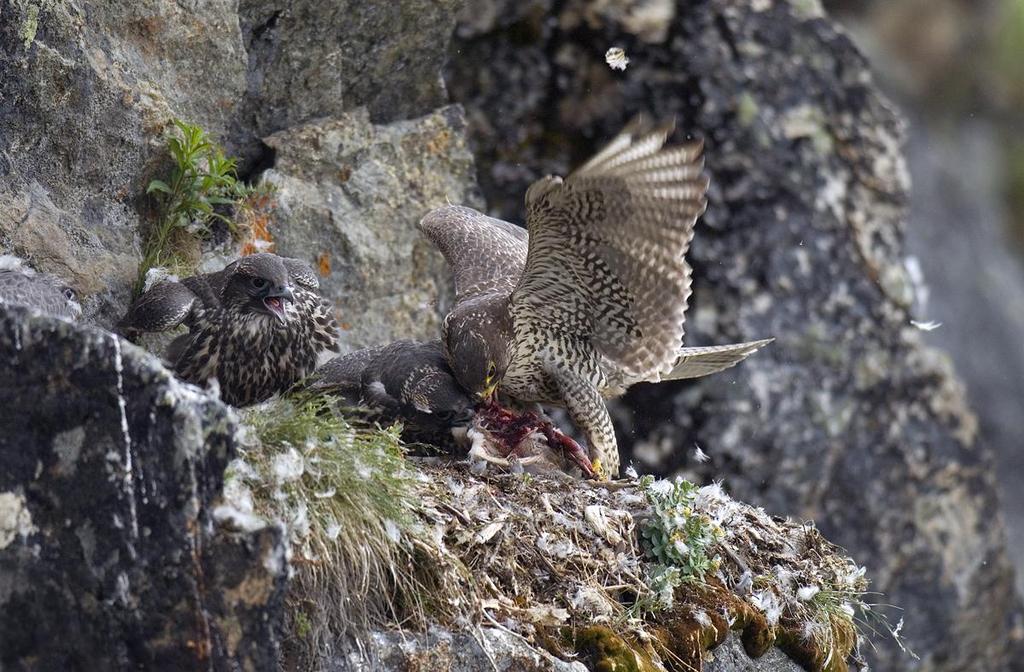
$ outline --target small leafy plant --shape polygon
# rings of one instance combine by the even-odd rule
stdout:
[[[722,540],[724,534],[721,528],[705,514],[695,510],[698,487],[682,478],[671,481],[645,476],[639,482],[651,507],[651,516],[641,528],[641,540],[646,553],[655,563],[649,572],[648,583],[660,606],[668,607],[672,604],[674,589],[685,581],[701,581],[707,572],[716,570],[720,562],[719,558],[711,554],[710,546]]]
[[[218,206],[233,206],[254,193],[255,188],[237,179],[236,171],[237,163],[236,159],[225,156],[223,150],[205,134],[200,127],[175,119],[174,124],[180,136],[168,138],[168,149],[175,164],[168,180],[153,179],[145,192],[156,196],[160,215],[144,245],[144,253],[135,290],[137,296],[143,289],[147,272],[154,267],[182,268],[186,263],[180,248],[180,236],[202,238],[209,234],[211,224],[218,219],[233,228],[233,220],[217,211]]]

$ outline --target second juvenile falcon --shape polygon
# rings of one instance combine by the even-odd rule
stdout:
[[[635,383],[698,377],[731,367],[770,341],[766,340],[722,346],[682,348],[683,325],[691,288],[690,268],[685,259],[696,220],[705,210],[708,178],[704,173],[701,141],[664,148],[671,125],[650,129],[635,121],[567,179],[550,175],[535,182],[526,192],[527,230],[461,206],[437,208],[422,219],[418,227],[440,249],[455,275],[456,301],[443,323],[445,354],[460,384],[480,398],[488,398],[498,390],[521,401],[563,405],[586,436],[593,462],[611,476],[619,471],[617,442],[604,399],[619,395]]]

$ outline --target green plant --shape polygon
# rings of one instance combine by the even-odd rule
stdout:
[[[650,476],[644,476],[639,483],[651,508],[650,515],[641,526],[641,544],[647,556],[656,562],[647,567],[646,583],[650,593],[640,597],[631,613],[636,614],[672,607],[675,589],[686,581],[701,581],[706,573],[718,568],[720,559],[710,551],[710,547],[723,538],[723,530],[705,514],[695,510],[698,487],[682,478],[674,481],[656,480]]]
[[[683,578],[692,577],[699,579],[707,572],[716,569],[719,560],[708,553],[711,545],[721,540],[723,535],[722,529],[706,515],[695,510],[697,486],[680,478],[673,482],[664,480],[656,481],[650,477],[646,477],[640,482],[651,508],[651,515],[642,528],[642,537],[647,555],[662,565],[679,568]]]
[[[158,218],[144,245],[144,252],[135,289],[137,295],[144,287],[147,272],[153,267],[168,267],[180,271],[186,264],[175,236],[202,237],[209,233],[209,228],[214,220],[219,220],[234,228],[231,219],[216,211],[218,206],[233,206],[254,192],[254,188],[236,179],[236,159],[225,156],[223,150],[205,134],[200,127],[178,120],[173,121],[179,135],[170,137],[166,143],[175,165],[168,180],[153,179],[145,192],[154,195],[158,202]]]

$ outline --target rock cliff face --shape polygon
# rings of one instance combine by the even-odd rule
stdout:
[[[237,426],[234,413],[218,401],[176,380],[153,356],[101,330],[29,314],[25,309],[0,309],[0,461],[0,665],[6,669],[231,669],[274,669],[278,654],[282,599],[287,575],[286,546],[280,530],[269,526],[253,533],[232,533],[214,528],[209,505],[219,494],[225,466],[233,454]]]
[[[429,306],[447,292],[441,260],[410,232],[417,217],[445,199],[480,206],[472,175],[473,156],[487,203],[495,214],[518,219],[528,182],[548,172],[565,173],[637,112],[676,117],[681,132],[705,136],[712,182],[711,204],[692,248],[696,284],[687,332],[692,345],[775,335],[778,343],[741,367],[711,380],[634,391],[616,411],[621,435],[641,468],[724,479],[731,492],[775,512],[808,518],[865,564],[884,600],[906,608],[904,632],[920,663],[880,643],[875,667],[891,670],[1011,669],[1017,608],[988,455],[973,443],[973,421],[948,363],[909,326],[912,283],[902,263],[907,180],[900,149],[902,122],[875,90],[865,61],[812,0],[567,2],[486,0],[333,4],[306,2],[13,2],[0,5],[0,246],[66,278],[81,292],[88,322],[108,328],[124,311],[137,270],[140,236],[151,219],[144,186],[168,166],[163,141],[174,116],[198,123],[243,160],[242,173],[278,184],[280,201],[269,230],[280,251],[314,263],[349,327],[346,345],[432,335],[438,319]],[[220,403],[175,382],[153,359],[100,331],[13,312],[0,317],[0,600],[3,665],[53,669],[84,657],[103,668],[147,666],[274,669],[285,568],[282,536],[273,528],[232,534],[214,528],[207,512],[234,444],[234,416]],[[610,46],[624,47],[631,61],[625,72],[612,71],[602,59]],[[459,648],[461,634],[441,634],[422,646]],[[696,442],[713,458],[703,465],[685,459]],[[400,644],[381,637],[382,657],[390,659]],[[447,53],[446,85],[437,72]]]
[[[475,188],[473,159],[465,144],[465,120],[460,108],[449,105],[426,117],[380,126],[370,123],[366,107],[321,122],[313,122],[271,135],[265,140],[275,153],[275,167],[263,173],[263,179],[277,187],[277,206],[269,232],[280,255],[314,258],[321,271],[324,291],[333,298],[343,327],[342,343],[349,351],[399,338],[436,339],[440,326],[438,303],[449,299],[450,273],[439,253],[415,228],[423,214],[449,201],[481,205]]]
[[[459,2],[334,3],[329,9],[318,2],[211,2],[189,7],[167,0],[92,3],[16,1],[0,5],[0,123],[0,246],[72,282],[86,298],[85,314],[104,327],[114,324],[126,308],[139,259],[140,231],[148,224],[145,185],[166,168],[165,136],[175,116],[197,124],[224,144],[228,154],[243,157],[242,172],[247,175],[273,164],[273,150],[260,139],[308,121],[366,107],[375,121],[385,122],[426,115],[445,103],[446,93],[439,73]],[[449,112],[451,138],[423,150],[439,164],[451,150],[455,176],[466,173],[469,158],[460,146],[458,113]],[[370,201],[399,198],[388,191],[375,191],[372,173],[362,195]],[[451,198],[469,199],[471,180],[446,191]],[[426,191],[421,198],[443,202],[444,193]],[[315,263],[320,249],[310,247],[308,261]],[[413,140],[405,139],[406,152],[414,151]],[[395,183],[384,181],[376,187],[392,189]]]

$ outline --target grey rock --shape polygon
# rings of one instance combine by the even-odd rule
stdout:
[[[0,308],[0,462],[5,466],[0,475],[0,668],[25,670],[88,669],[276,669],[280,617],[287,570],[283,534],[275,527],[237,533],[216,528],[207,511],[219,492],[224,468],[234,452],[236,420],[229,408],[196,388],[177,382],[154,357],[102,330],[31,313],[24,308]]]
[[[464,117],[460,108],[452,106],[422,118],[380,126],[372,124],[365,109],[283,131],[265,139],[276,152],[276,165],[262,177],[277,187],[277,207],[270,231],[279,254],[300,258],[321,269],[321,292],[334,302],[342,329],[341,344],[349,350],[403,338],[425,340],[436,338],[440,327],[437,304],[449,300],[451,279],[441,256],[416,228],[416,223],[426,212],[449,201],[480,203],[475,187],[473,159],[466,146]]]
[[[366,641],[366,649],[362,654],[354,653],[348,658],[336,660],[324,666],[325,672],[367,672],[379,670],[442,669],[451,672],[476,672],[480,670],[495,670],[502,672],[585,672],[587,668],[582,663],[563,661],[534,646],[512,633],[494,628],[480,628],[475,633],[459,632],[455,633],[435,627],[426,634],[386,632],[375,632]]]
[[[948,350],[965,382],[968,395],[978,416],[980,441],[994,450],[1011,551],[1017,567],[1017,589],[1024,591],[1024,462],[1019,429],[1024,413],[1024,267],[1002,225],[1006,217],[999,199],[999,141],[989,124],[978,122],[964,124],[962,133],[948,134],[922,119],[910,134],[908,157],[915,178],[907,247],[919,262],[928,291],[916,307],[918,319],[939,321],[942,327],[923,335],[925,341]]]
[[[40,269],[64,277],[84,296],[86,316],[108,326],[126,306],[139,258],[140,197],[148,181],[165,168],[164,134],[174,115],[193,121],[219,137],[244,90],[246,62],[231,1],[219,0],[188,8],[167,0],[91,3],[17,2],[6,5],[0,28],[0,122],[5,130],[0,139],[0,249],[29,258]]]
[[[601,16],[587,18],[585,2],[489,3],[491,21],[461,26],[446,79],[454,98],[466,106],[483,189],[495,215],[522,222],[520,198],[529,182],[546,173],[564,173],[637,112],[676,117],[681,131],[704,135],[712,184],[709,211],[698,228],[692,251],[695,281],[688,345],[773,334],[778,340],[762,356],[712,380],[635,389],[619,412],[621,438],[635,437],[633,454],[642,469],[671,473],[687,468],[707,478],[723,479],[734,494],[778,512],[816,520],[824,533],[866,564],[884,601],[906,609],[903,633],[921,660],[917,662],[880,637],[868,660],[886,670],[1009,669],[1020,610],[1007,555],[989,451],[975,443],[975,422],[947,357],[922,343],[921,333],[910,326],[913,283],[903,264],[908,180],[901,148],[904,123],[874,87],[864,58],[813,2],[711,0],[689,4],[668,23],[664,43],[645,42],[623,23]],[[602,60],[608,46],[623,46],[632,62],[624,73],[612,72]],[[696,442],[712,459],[706,466],[687,459]]]
[[[746,653],[740,640],[734,633],[730,633],[723,643],[710,652],[703,668],[706,672],[799,672],[802,668],[794,662],[778,649],[773,647],[759,658],[753,659]]]
[[[286,1],[241,0],[238,11],[249,58],[248,72],[250,105],[246,112],[255,132],[265,135],[322,117],[329,117],[365,105],[376,123],[421,116],[448,101],[440,71],[461,0],[373,2],[350,0],[325,4],[314,0]]]
[[[376,120],[389,121],[425,114],[447,99],[439,72],[460,1],[371,3],[261,2],[222,0],[189,4],[166,0],[67,2],[17,0],[0,5],[0,128],[0,253],[13,253],[31,260],[39,269],[66,278],[83,296],[86,319],[110,327],[126,309],[140,258],[140,232],[151,223],[152,202],[143,196],[147,183],[170,169],[164,140],[175,117],[200,125],[232,155],[242,157],[242,176],[265,167],[273,158],[260,138],[296,124],[368,105]]]

